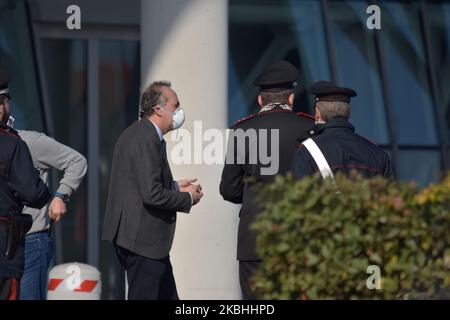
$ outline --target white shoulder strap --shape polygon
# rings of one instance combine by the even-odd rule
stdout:
[[[306,139],[308,140],[303,141],[303,144],[307,149],[313,158],[317,165],[320,171],[323,178],[324,179],[330,177],[334,180],[334,177],[331,169],[329,165],[322,152],[315,142],[310,138]]]

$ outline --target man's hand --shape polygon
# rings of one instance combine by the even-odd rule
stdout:
[[[193,183],[197,181],[197,178],[192,178],[190,179],[186,179],[180,180],[177,182],[181,192],[189,192],[186,190],[184,190],[188,187],[193,184]]]
[[[193,183],[197,181],[197,178],[193,178],[189,179],[184,179],[177,182],[180,189],[180,192],[189,192],[192,196],[193,201],[193,205],[197,204],[203,196],[202,190],[202,186],[200,184],[196,185]]]
[[[201,185],[195,185],[191,184],[187,187],[186,187],[184,192],[190,192],[192,196],[193,201],[193,205],[197,204],[203,196],[202,187]]]
[[[63,215],[66,213],[67,209],[66,204],[62,199],[58,197],[54,197],[50,204],[48,211],[48,212],[50,219],[54,220],[55,223],[59,222]]]

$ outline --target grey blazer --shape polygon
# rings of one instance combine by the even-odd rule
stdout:
[[[187,192],[180,192],[176,190],[170,168],[167,159],[163,152],[162,145],[155,127],[148,119],[144,118],[135,122],[122,133],[115,145],[109,187],[103,230],[102,239],[113,242],[122,247],[142,256],[153,259],[160,259],[167,256],[171,248],[174,236],[176,221],[176,211],[189,212],[191,207],[191,195]]]

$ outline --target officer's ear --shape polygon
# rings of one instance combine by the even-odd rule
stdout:
[[[293,106],[294,104],[294,97],[295,97],[294,93],[291,93],[288,98],[288,101],[289,105]]]
[[[320,110],[318,106],[317,105],[316,103],[315,106],[315,116],[316,120],[320,120],[321,118]]]
[[[262,102],[262,98],[261,95],[258,95],[258,96],[257,100],[259,105],[262,107],[263,106]]]

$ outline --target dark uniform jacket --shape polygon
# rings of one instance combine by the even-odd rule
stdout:
[[[135,122],[122,133],[117,142],[114,149],[112,166],[102,239],[113,242],[117,245],[139,255],[152,259],[161,259],[168,255],[172,245],[175,229],[177,211],[189,212],[191,205],[191,197],[189,192],[177,192],[164,149],[154,126],[148,119],[144,118]]]
[[[291,111],[277,108],[270,111],[263,112],[244,119],[233,125],[231,129],[237,130],[241,129],[245,132],[249,132],[249,129],[279,129],[278,153],[279,163],[276,173],[268,175],[262,174],[260,169],[270,167],[270,164],[264,165],[259,157],[257,163],[250,163],[251,153],[257,153],[257,146],[261,143],[260,137],[265,135],[257,135],[257,141],[245,144],[244,156],[235,151],[233,155],[227,150],[227,157],[220,184],[220,192],[224,199],[237,204],[242,203],[238,233],[237,259],[241,261],[250,261],[261,260],[255,251],[256,235],[249,229],[257,214],[260,210],[257,203],[255,191],[259,183],[268,183],[278,174],[285,174],[291,169],[292,154],[298,144],[297,139],[313,128],[313,119],[297,114]],[[236,163],[239,156],[245,157],[245,163],[241,164]],[[271,150],[271,139],[268,135],[267,142],[267,150]],[[230,139],[236,139],[236,134],[231,133],[228,142],[230,147]],[[231,159],[234,163],[228,163]]]
[[[20,278],[23,272],[24,263],[23,248],[23,241],[19,246],[14,256],[10,259],[5,259],[4,252],[6,245],[6,237],[7,232],[6,223],[9,214],[21,214],[24,206],[40,209],[49,201],[50,197],[47,187],[39,177],[39,172],[34,168],[31,156],[27,146],[12,128],[0,123],[0,217],[1,221],[0,236],[0,278]]]
[[[369,177],[376,175],[381,175],[390,179],[393,175],[391,161],[387,153],[370,141],[354,132],[355,130],[351,123],[347,119],[340,117],[330,119],[326,124],[319,124],[313,129],[312,138],[322,152],[330,167],[333,173],[341,172],[348,173],[352,170],[356,170],[364,176]],[[313,174],[319,171],[316,163],[304,145],[302,143],[294,153],[292,170],[295,177],[299,179]]]

